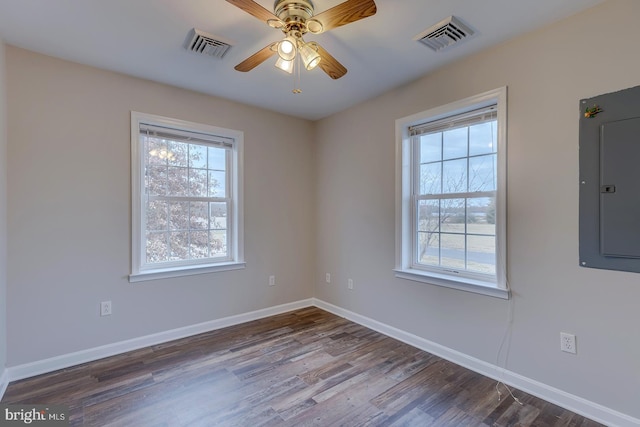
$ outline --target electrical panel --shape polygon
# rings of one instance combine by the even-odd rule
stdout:
[[[579,236],[579,257],[581,266],[595,268],[635,272],[640,272],[640,86],[581,100],[580,105],[579,165],[580,169]]]

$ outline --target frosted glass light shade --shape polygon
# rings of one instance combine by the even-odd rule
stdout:
[[[296,40],[292,36],[288,36],[278,43],[278,47],[277,51],[280,58],[286,61],[290,61],[294,59],[296,55]]]
[[[300,54],[304,65],[307,70],[311,70],[317,66],[321,59],[321,58],[317,51],[311,47],[308,43],[306,43],[300,47]]]
[[[293,72],[294,65],[294,61],[292,60],[285,60],[280,57],[279,57],[275,64],[275,66],[284,71],[290,74]]]

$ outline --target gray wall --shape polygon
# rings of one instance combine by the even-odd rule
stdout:
[[[8,366],[14,366],[142,336],[312,297],[313,255],[313,231],[308,222],[314,218],[312,146],[308,138],[314,127],[310,122],[147,81],[76,64],[7,46],[9,195],[8,200],[8,319]],[[245,131],[245,254],[247,269],[131,284],[127,279],[130,268],[130,110]],[[99,317],[99,301],[112,300],[113,316]],[[276,275],[276,287],[268,287],[268,275]]]
[[[6,299],[7,277],[7,149],[6,126],[6,106],[5,65],[5,46],[3,40],[0,38],[0,376],[4,371],[7,358],[7,326]]]
[[[583,13],[448,66],[417,81],[317,123],[317,263],[315,297],[493,364],[507,323],[508,301],[394,278],[394,120],[502,86],[508,87],[508,275],[513,293],[514,312],[508,368],[514,372],[635,417],[640,417],[640,340],[638,335],[640,290],[639,274],[579,268],[578,262],[578,101],[583,98],[640,85],[640,57],[637,53],[637,42],[640,38],[640,2],[633,0],[612,0]],[[578,355],[563,354],[559,348],[561,330],[577,334]],[[332,284],[324,283],[325,272],[332,272]],[[347,278],[354,279],[354,291],[347,290]]]

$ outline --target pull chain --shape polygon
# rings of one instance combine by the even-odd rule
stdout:
[[[295,94],[299,94],[302,92],[300,81],[300,75],[301,61],[299,53],[294,60],[294,87],[292,91]]]

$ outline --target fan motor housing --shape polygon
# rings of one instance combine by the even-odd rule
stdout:
[[[314,4],[309,0],[276,0],[274,4],[274,9],[275,15],[279,18],[286,24],[297,22],[303,23],[312,18],[314,11]]]

